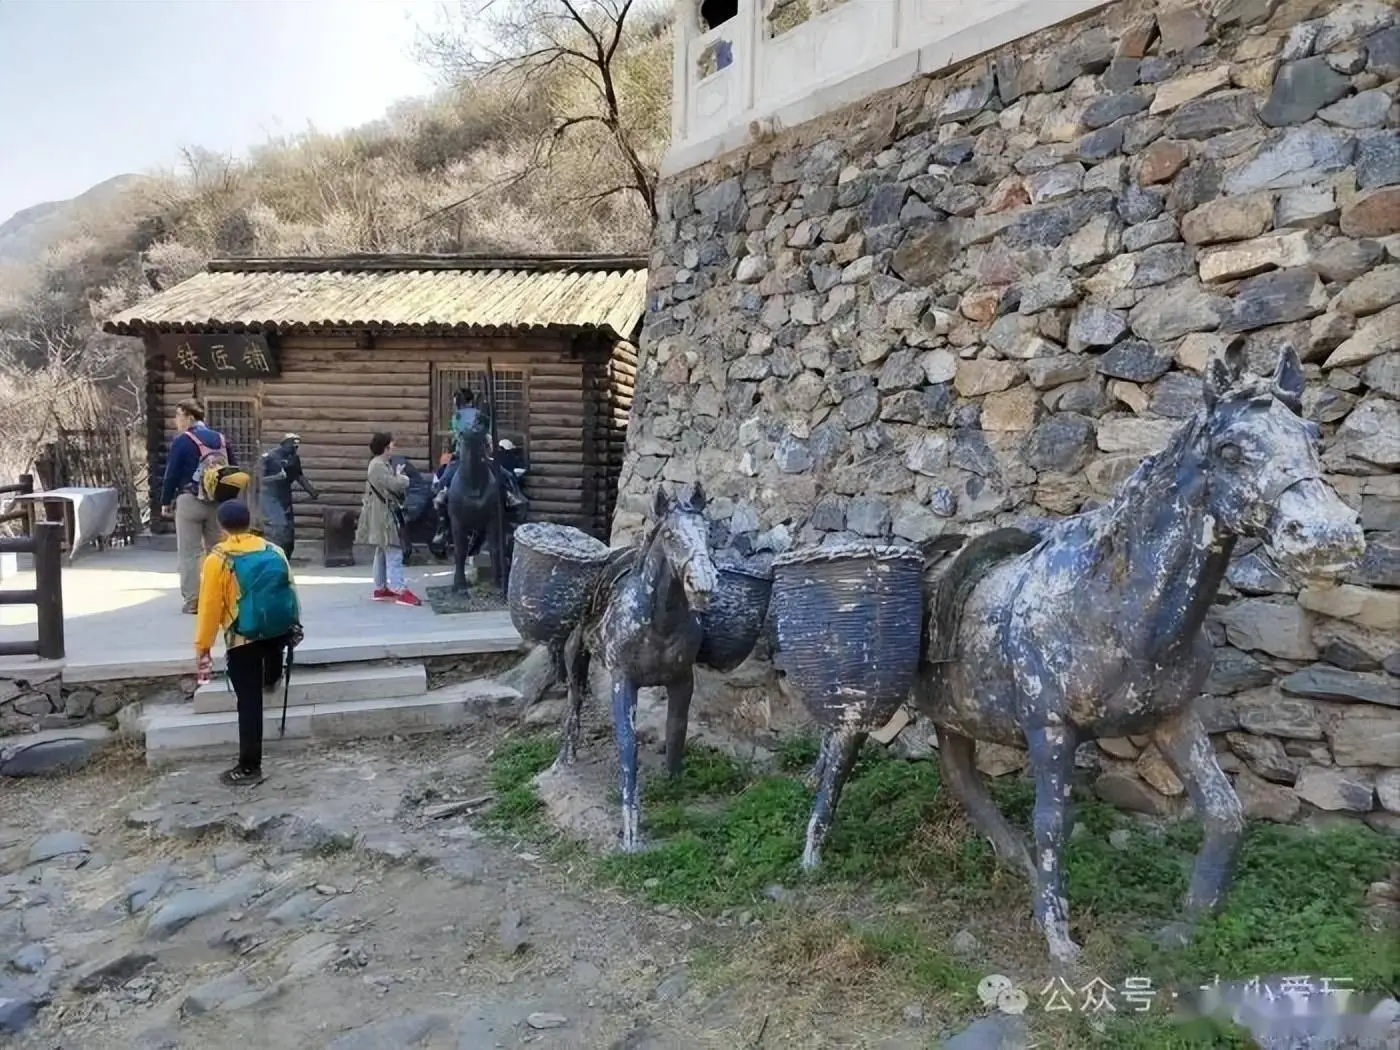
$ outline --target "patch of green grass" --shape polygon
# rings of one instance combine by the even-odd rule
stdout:
[[[547,837],[548,831],[542,820],[543,805],[532,782],[536,775],[551,765],[557,753],[558,741],[546,734],[532,734],[510,740],[497,749],[488,762],[490,784],[496,799],[482,817],[483,825],[499,832],[537,839]]]
[[[644,819],[650,848],[640,854],[607,856],[596,863],[604,879],[648,899],[712,914],[731,908],[766,908],[764,889],[774,883],[854,890],[867,907],[895,897],[932,900],[982,914],[1029,909],[1029,888],[1000,874],[989,846],[952,816],[958,811],[941,797],[937,762],[896,760],[880,749],[867,748],[848,782],[817,873],[806,877],[798,866],[813,797],[800,780],[817,756],[815,740],[799,738],[783,745],[778,765],[790,775],[762,774],[705,748],[688,748],[685,774],[675,782],[653,774],[644,787]],[[1153,830],[1093,798],[1080,798],[1075,809],[1080,830],[1067,851],[1067,888],[1076,929],[1106,945],[1113,984],[1128,976],[1151,976],[1156,988],[1282,972],[1349,978],[1357,989],[1393,987],[1400,978],[1400,960],[1382,934],[1365,928],[1364,891],[1400,858],[1400,845],[1358,824],[1317,832],[1265,824],[1251,826],[1224,913],[1201,924],[1193,943],[1182,949],[1160,949],[1149,935],[1166,922],[1177,920],[1202,832],[1196,820]],[[884,972],[933,988],[956,984],[961,968],[942,953],[941,938],[913,924],[847,930],[860,946],[856,954]],[[492,763],[501,819],[512,826],[538,819],[538,804],[528,779],[553,760],[553,740],[523,738],[504,748]],[[1148,1018],[1120,1017],[1109,1023],[1109,1036],[1087,1031],[1083,1045],[1158,1048],[1247,1045]],[[1034,787],[1022,777],[994,780],[993,791],[1007,817],[1024,828],[1033,807]],[[1129,836],[1122,849],[1109,844],[1109,834],[1123,828]]]

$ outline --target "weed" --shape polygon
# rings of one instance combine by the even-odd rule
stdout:
[[[689,747],[683,776],[674,781],[653,775],[647,784],[645,817],[651,848],[639,854],[607,856],[592,862],[605,880],[648,899],[709,915],[749,908],[765,919],[754,938],[737,952],[719,952],[704,964],[715,983],[777,982],[821,997],[934,996],[945,1019],[967,1015],[979,976],[989,972],[1022,973],[1044,967],[1044,943],[1027,916],[1029,890],[1020,878],[999,869],[992,852],[941,794],[937,762],[900,760],[872,747],[862,755],[843,794],[819,872],[806,877],[798,865],[813,798],[800,779],[816,760],[816,742],[799,737],[784,744],[777,763],[784,774],[763,774],[707,749]],[[1032,993],[1032,1014],[1055,1046],[1128,1050],[1247,1047],[1247,1038],[1202,1019],[1185,1026],[1163,1017],[1170,987],[1265,974],[1302,973],[1348,978],[1356,989],[1392,988],[1400,976],[1400,961],[1382,933],[1368,930],[1363,913],[1365,889],[1400,858],[1400,845],[1357,824],[1316,832],[1272,825],[1250,826],[1228,904],[1219,916],[1200,922],[1193,942],[1185,948],[1163,949],[1149,935],[1166,921],[1177,920],[1201,835],[1197,821],[1155,827],[1089,797],[1077,798],[1077,831],[1067,851],[1067,886],[1076,927],[1102,976],[1117,987],[1126,976],[1150,977],[1159,997],[1149,1015],[1121,1014],[1093,1024],[1083,1016],[1046,1015]],[[553,742],[520,740],[498,753],[492,777],[510,820],[539,819],[529,778],[553,758]],[[1035,797],[1029,780],[1007,777],[993,781],[993,791],[1009,820],[1025,829]],[[998,951],[972,970],[944,951],[954,930],[970,926]],[[772,907],[765,892],[774,884],[798,888],[820,911]]]
[[[529,734],[509,740],[496,750],[489,760],[490,784],[495,794],[495,801],[482,817],[482,825],[493,830],[532,839],[544,839],[551,836],[542,819],[543,806],[533,783],[533,778],[553,762],[557,751],[557,741],[547,734]]]

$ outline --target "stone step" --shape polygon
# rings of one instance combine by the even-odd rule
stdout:
[[[288,708],[285,737],[278,737],[282,709],[269,706],[264,716],[264,747],[267,752],[326,742],[403,735],[445,730],[472,723],[497,708],[521,701],[519,692],[489,680],[474,680],[410,697],[305,704]],[[156,768],[187,760],[220,757],[236,758],[238,736],[237,715],[233,712],[196,713],[190,704],[154,709],[143,718],[147,765]]]
[[[322,703],[397,698],[423,695],[427,690],[427,676],[424,664],[383,665],[306,668],[295,662],[287,692],[287,705],[293,707]],[[236,697],[226,676],[221,674],[196,690],[193,700],[195,714],[237,711]],[[267,705],[281,707],[283,690],[279,687],[275,693],[267,695]]]

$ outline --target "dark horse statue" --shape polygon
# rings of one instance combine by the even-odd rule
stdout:
[[[465,575],[465,561],[477,554],[488,539],[493,560],[499,559],[503,568],[502,581],[508,580],[510,557],[502,527],[500,483],[487,451],[488,435],[481,428],[470,428],[459,433],[456,448],[460,465],[452,479],[447,492],[447,505],[453,540],[455,560],[453,592],[464,593],[468,588]]]
[[[665,686],[668,696],[665,749],[668,775],[677,776],[681,772],[693,683],[693,669],[704,636],[699,616],[706,608],[719,579],[708,548],[708,526],[702,514],[706,499],[699,484],[674,500],[658,488],[654,509],[656,522],[641,544],[616,551],[609,559],[587,601],[583,619],[567,641],[564,655],[570,702],[558,763],[570,764],[575,760],[581,724],[581,710],[592,656],[601,659],[611,678],[613,722],[619,754],[622,807],[621,849],[631,853],[640,848],[640,813],[635,718],[639,687]]]
[[[936,725],[944,782],[1000,856],[1026,872],[1034,883],[1034,913],[1056,961],[1070,962],[1079,951],[1070,934],[1063,880],[1064,850],[1072,827],[1068,804],[1076,746],[1088,739],[1148,735],[1185,786],[1206,830],[1185,903],[1189,918],[1217,909],[1227,892],[1245,826],[1241,806],[1193,706],[1211,667],[1212,649],[1201,628],[1239,536],[1257,537],[1285,570],[1312,575],[1334,573],[1364,553],[1358,517],[1323,479],[1317,448],[1320,430],[1300,417],[1304,377],[1297,354],[1286,346],[1271,380],[1245,374],[1241,338],[1206,368],[1203,411],[1179,431],[1164,452],[1146,458],[1112,502],[1053,524],[1037,536],[1007,529],[968,545],[935,582],[929,604],[924,670],[915,692],[915,706]],[[975,740],[1027,747],[1035,789],[1032,852],[999,811],[974,766]]]

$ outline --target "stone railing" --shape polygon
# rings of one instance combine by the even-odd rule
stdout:
[[[707,31],[699,17],[697,0],[684,0],[677,8],[673,80],[672,145],[661,171],[668,176],[745,145],[755,133],[793,126],[872,94],[940,70],[1040,30],[1108,5],[1104,0],[739,0],[735,16]]]

